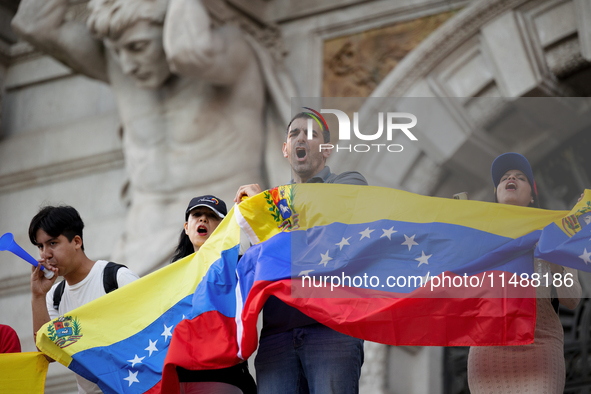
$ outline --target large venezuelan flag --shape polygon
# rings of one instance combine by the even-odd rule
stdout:
[[[287,234],[274,235],[277,231],[261,222],[261,215],[251,208],[264,203],[240,206],[244,226],[257,246],[245,256],[240,263],[253,265],[242,270],[255,273],[242,316],[257,315],[261,303],[272,294],[321,322],[343,333],[370,340],[395,345],[512,345],[532,343],[535,318],[535,289],[520,279],[522,275],[531,277],[533,250],[544,228],[551,222],[562,220],[568,213],[496,204],[425,197],[391,189],[355,187],[340,185],[297,185],[292,211],[299,213],[299,229]],[[316,287],[305,275],[331,280],[329,284]],[[586,269],[581,259],[570,266]],[[560,254],[548,259],[561,264]],[[423,277],[423,288],[412,278]],[[332,288],[339,280],[348,286]],[[348,277],[360,279],[351,286]],[[582,202],[572,211],[579,211],[586,202]],[[244,355],[251,354],[245,344]]]
[[[274,295],[329,326],[358,337],[390,344],[439,345],[523,344],[532,342],[535,318],[535,300],[532,286],[510,285],[512,274],[531,274],[533,250],[545,226],[568,217],[568,212],[549,211],[470,201],[462,201],[425,197],[391,189],[337,185],[299,185],[278,188],[251,198],[234,208],[195,257],[178,262],[82,307],[46,326],[38,335],[39,349],[96,383],[107,393],[178,392],[175,366],[198,370],[227,367],[251,355],[257,345],[256,320],[268,296]],[[361,277],[368,277],[366,283],[353,282],[336,288],[313,286],[318,277]],[[239,226],[247,232],[254,245],[238,262]],[[389,276],[397,278],[424,277],[424,281],[415,282],[388,281]],[[57,338],[58,332],[69,337],[69,342]],[[458,280],[471,286],[454,286]],[[448,276],[450,285],[444,286],[444,276]],[[577,268],[586,264],[580,259]]]

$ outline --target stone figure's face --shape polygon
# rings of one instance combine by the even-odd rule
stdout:
[[[307,136],[308,122],[308,118],[298,118],[293,121],[289,128],[286,142],[283,145],[283,156],[288,159],[295,174],[304,182],[311,178],[324,168],[326,159],[328,158],[331,152],[330,150],[324,150],[320,151],[320,144],[324,144],[324,139],[319,125],[314,121],[312,121],[313,131],[313,138],[309,140]]]
[[[77,250],[81,248],[82,242],[81,237],[75,236],[70,242],[64,234],[57,237],[52,237],[40,228],[35,235],[41,259],[44,265],[51,266],[57,268],[59,276],[65,276],[76,270],[76,256]]]
[[[163,26],[144,20],[139,20],[124,31],[121,36],[115,39],[105,39],[106,46],[112,51],[119,63],[124,73],[133,78],[137,86],[141,88],[156,88],[160,86],[170,77],[171,73],[165,54],[163,46]]]
[[[196,251],[202,246],[218,226],[222,219],[212,210],[206,207],[198,207],[191,211],[187,221],[185,224],[185,231],[194,247]]]
[[[532,189],[527,177],[524,173],[518,170],[509,170],[502,176],[498,186],[497,187],[497,201],[500,203],[527,207],[532,200]]]

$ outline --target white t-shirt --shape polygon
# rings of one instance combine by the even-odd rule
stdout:
[[[108,262],[103,260],[96,261],[88,275],[80,282],[72,286],[65,284],[65,288],[59,306],[59,310],[55,310],[53,306],[53,296],[58,283],[56,283],[46,295],[46,303],[50,318],[52,320],[101,296],[105,295],[103,280],[103,275],[104,269]],[[79,394],[103,394],[98,386],[76,374]],[[139,278],[137,275],[128,269],[122,267],[117,272],[117,279],[118,287],[121,287]]]

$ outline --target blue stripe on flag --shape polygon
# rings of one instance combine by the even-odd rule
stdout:
[[[72,356],[73,359],[69,367],[73,371],[89,380],[96,382],[100,378],[99,386],[105,394],[130,393],[144,393],[160,381],[165,357],[174,327],[183,319],[183,314],[187,319],[191,309],[191,303],[192,295],[188,295],[167,311],[151,324],[131,337],[108,346],[97,347],[78,352]],[[108,324],[117,324],[117,322],[107,320]]]
[[[383,220],[371,223],[353,224],[334,223],[305,230],[278,234],[271,239],[250,249],[247,254],[255,253],[257,257],[243,263],[251,265],[258,261],[256,277],[251,280],[244,279],[244,286],[252,286],[252,280],[276,280],[305,275],[327,275],[337,273],[352,276],[378,276],[383,284],[388,276],[426,276],[436,276],[448,270],[459,275],[474,275],[491,269],[521,274],[533,272],[532,257],[533,249],[540,235],[540,230],[515,239],[504,237],[458,225],[442,223],[417,223]],[[399,292],[411,292],[415,287],[397,287],[388,290]],[[239,271],[247,272],[251,267],[239,267]]]
[[[217,311],[228,317],[235,317],[236,309],[235,287],[237,282],[236,275],[236,265],[238,260],[239,244],[232,248],[223,251],[220,258],[213,264],[197,287],[193,297],[193,305],[192,316],[196,316],[209,311]]]
[[[591,231],[591,223],[584,226],[581,230],[571,237],[564,233],[555,223],[552,223],[544,228],[543,232],[536,249],[535,256],[557,264],[589,272],[591,271]]]

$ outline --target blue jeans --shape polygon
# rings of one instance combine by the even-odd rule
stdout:
[[[337,332],[320,324],[314,324],[261,338],[255,364],[258,390],[258,394],[301,394],[305,393],[316,394],[357,394],[359,390],[359,381],[361,368],[364,358],[363,341]]]

